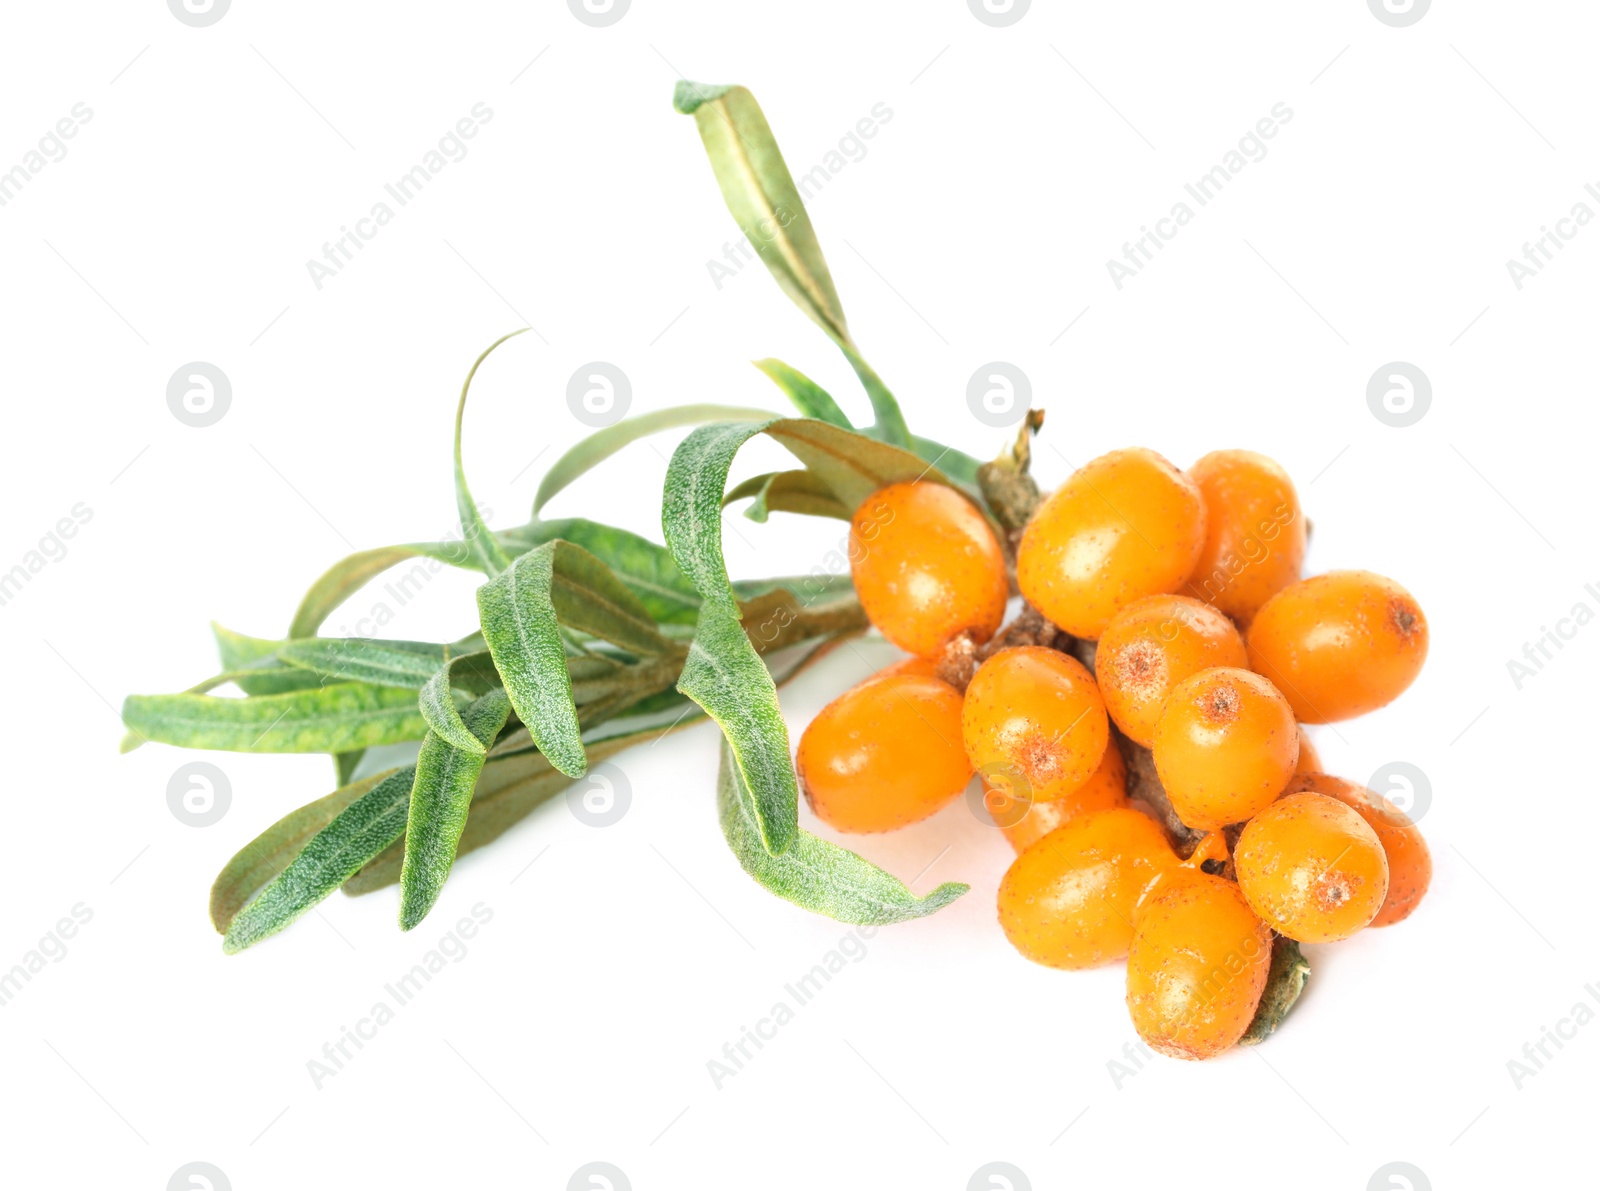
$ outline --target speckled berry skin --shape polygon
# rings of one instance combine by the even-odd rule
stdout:
[[[1092,813],[1071,821],[1042,837],[1017,857],[1002,880],[998,897],[999,920],[1010,942],[1024,957],[1046,966],[1069,969],[1091,968],[1127,955],[1138,903],[1162,875],[1179,865],[1162,828],[1144,812],[1130,807]]]
[[[1221,450],[1205,455],[1187,470],[1200,489],[1208,511],[1205,544],[1183,593],[1213,605],[1246,627],[1264,603],[1280,590],[1299,579],[1307,543],[1306,524],[1292,480],[1280,464],[1266,456],[1244,450]]]
[[[1080,468],[1038,508],[1024,532],[1018,549],[1017,578],[1022,595],[1056,625],[1081,638],[1098,639],[1117,611],[1145,596],[1178,591],[1193,572],[1206,536],[1206,510],[1198,485],[1165,458],[1144,448],[1130,448],[1105,454]]]
[[[1167,698],[1177,684],[1201,670],[1219,667],[1245,668],[1248,661],[1243,639],[1232,622],[1216,609],[1200,601],[1177,595],[1149,596],[1125,607],[1113,618],[1099,641],[1095,659],[1096,676],[1110,717],[1129,738],[1146,747],[1153,745],[1157,722]]]
[[[1139,911],[1128,957],[1126,1002],[1136,1031],[1153,1050],[1170,1057],[1192,1060],[1209,1059],[1236,1044],[1248,1028],[1265,987],[1271,960],[1271,934],[1232,882],[1200,872],[1180,870],[1164,878]]]
[[[1128,806],[1126,767],[1120,749],[1113,742],[1108,744],[1099,766],[1087,781],[1076,790],[1059,799],[1022,805],[1013,804],[1000,795],[992,795],[997,800],[990,805],[997,811],[1001,830],[1015,851],[1019,854],[1045,835],[1072,820],[1096,811]]]
[[[1288,699],[1299,721],[1321,723],[1347,719],[1383,707],[1404,692],[1416,678],[1427,656],[1429,641],[1428,623],[1414,597],[1396,582],[1368,571],[1336,571],[1299,581],[1278,593],[1261,608],[1246,634],[1251,668],[1268,677]]]
[[[1109,742],[1109,721],[1094,679],[1078,660],[1052,649],[1036,646],[1021,646],[998,651],[978,668],[967,688],[962,709],[962,734],[971,764],[989,785],[1023,800],[1045,802],[1068,796],[1088,781],[1099,766]]]
[[[866,617],[889,641],[910,653],[929,658],[938,654],[951,639],[964,633],[980,644],[992,637],[1001,624],[1008,595],[1005,560],[1000,543],[979,510],[961,494],[941,483],[923,481],[890,485],[869,496],[853,514],[850,535],[851,576]]]
[[[1334,797],[1309,792],[1285,795],[1244,826],[1233,855],[1240,888],[1252,909],[1273,929],[1300,942],[1327,943],[1347,938],[1371,923],[1386,900],[1389,878],[1387,860],[1378,835],[1358,812]]]
[[[1388,891],[1378,912],[1368,925],[1374,927],[1391,925],[1407,918],[1416,908],[1429,888],[1432,874],[1431,853],[1420,831],[1407,815],[1387,799],[1360,785],[1328,774],[1317,772],[1292,778],[1285,794],[1316,793],[1337,799],[1357,812],[1374,831],[1383,847],[1389,874]]]
[[[1244,669],[1216,668],[1198,672],[1175,686],[1159,718],[1152,751],[1157,772],[1179,818],[1193,829],[1212,830],[1245,820],[1265,809],[1285,788],[1298,758],[1298,728],[1288,702],[1265,678]]]

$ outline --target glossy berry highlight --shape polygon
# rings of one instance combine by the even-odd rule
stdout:
[[[844,832],[880,832],[910,824],[934,814],[960,794],[973,774],[961,742],[961,694],[938,678],[902,667],[871,677],[823,708],[802,733],[796,761],[799,781],[810,807],[825,824]]]
[[[1193,571],[1206,537],[1206,508],[1197,484],[1158,453],[1141,448],[1130,448],[1103,455],[1079,469],[1037,509],[1025,530],[1018,549],[1017,582],[1024,597],[1055,624],[1077,636],[1097,640],[1118,611],[1142,597],[1178,591]]]
[[[1005,557],[989,524],[975,506],[957,491],[940,483],[921,481],[888,485],[863,501],[852,518],[850,536],[851,573],[859,600],[869,620],[892,643],[910,653],[926,657],[935,656],[954,638],[964,633],[980,644],[992,637],[1002,621],[1008,594]]]

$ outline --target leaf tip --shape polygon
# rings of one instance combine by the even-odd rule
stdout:
[[[732,85],[707,85],[684,79],[677,82],[674,89],[673,104],[678,113],[692,114],[705,103],[716,100],[732,89]]]

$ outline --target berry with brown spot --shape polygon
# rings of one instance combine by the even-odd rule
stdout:
[[[1068,796],[1084,784],[1100,764],[1109,741],[1109,721],[1098,688],[1086,668],[1073,657],[1042,646],[1022,646],[999,651],[980,665],[968,686],[962,708],[962,737],[973,767],[984,776],[989,785],[1020,799],[1044,803]]]
[[[1374,831],[1383,847],[1389,871],[1388,891],[1381,907],[1369,926],[1378,927],[1394,924],[1408,917],[1421,901],[1431,882],[1432,868],[1430,851],[1421,833],[1407,815],[1386,798],[1358,784],[1322,772],[1292,778],[1286,793],[1314,792],[1338,799],[1358,813]]]
[[[1300,581],[1279,592],[1260,609],[1246,636],[1251,668],[1268,677],[1283,692],[1301,722],[1322,723],[1350,718],[1386,705],[1406,690],[1419,674],[1429,648],[1429,628],[1418,602],[1398,583],[1370,571],[1335,571]]]
[[[1156,771],[1177,815],[1185,825],[1198,830],[1213,830],[1245,820],[1265,809],[1283,790],[1293,772],[1298,753],[1298,729],[1288,702],[1265,678],[1240,668],[1213,668],[1190,676],[1174,688],[1160,716],[1152,749]]]
[[[1364,817],[1338,798],[1308,792],[1286,795],[1250,821],[1241,834],[1233,855],[1239,886],[1252,909],[1276,931],[1300,942],[1325,943],[1347,938],[1372,922],[1384,903],[1389,885],[1389,871],[1384,846]]]
[[[1149,748],[1153,743],[1160,714],[1169,695],[1181,681],[1202,670],[1219,667],[1246,668],[1248,660],[1244,642],[1234,624],[1216,608],[1191,598],[1175,595],[1154,595],[1128,605],[1113,618],[1100,639],[1095,656],[1095,671],[1108,713],[1120,729],[1134,741]]]

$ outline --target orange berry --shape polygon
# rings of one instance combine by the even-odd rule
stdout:
[[[1304,726],[1297,724],[1299,747],[1299,752],[1294,773],[1297,775],[1323,772],[1320,757]]]
[[[999,920],[1010,942],[1024,957],[1046,966],[1075,969],[1091,967],[1126,956],[1132,938],[1136,905],[1162,874],[1179,863],[1161,827],[1146,815],[1128,807],[1090,813],[1053,830],[1021,853],[1007,870],[998,892]]]
[[[1272,949],[1272,936],[1231,881],[1187,869],[1167,875],[1138,911],[1127,966],[1127,1005],[1136,1031],[1151,1048],[1170,1057],[1196,1060],[1210,1058],[1236,1044],[1250,1025],[1267,981]]]
[[[1208,453],[1187,470],[1203,494],[1207,511],[1206,539],[1198,561],[1184,589],[1186,593],[1213,605],[1246,626],[1273,594],[1299,579],[1306,547],[1306,526],[1293,483],[1285,470],[1274,460],[1249,450],[1225,450]]]
[[[1217,667],[1245,668],[1248,662],[1244,641],[1229,618],[1210,605],[1180,595],[1157,595],[1138,600],[1115,614],[1099,641],[1095,659],[1096,674],[1108,714],[1129,738],[1148,747],[1153,743],[1157,722],[1168,695],[1179,682],[1202,670]]]
[[[1121,752],[1114,742],[1110,742],[1095,773],[1079,788],[1066,796],[1047,802],[1017,803],[1000,791],[986,790],[986,801],[1003,833],[1016,851],[1020,853],[1051,831],[1071,820],[1095,811],[1126,807],[1129,803],[1126,791],[1127,775]]]
[[[1383,848],[1389,871],[1388,891],[1381,907],[1368,926],[1379,927],[1394,924],[1408,917],[1420,902],[1430,885],[1432,872],[1431,855],[1423,836],[1406,814],[1386,798],[1360,785],[1321,772],[1292,778],[1286,793],[1313,792],[1335,798],[1355,810],[1375,832]]]
[[[1338,571],[1306,579],[1285,588],[1262,606],[1246,635],[1251,667],[1271,679],[1285,695],[1300,720],[1314,724],[1347,719],[1384,706],[1400,695],[1416,678],[1428,653],[1428,625],[1416,600],[1397,583],[1368,571]]]
[[[1205,539],[1207,513],[1197,484],[1163,457],[1141,447],[1105,454],[1079,469],[1036,510],[1021,539],[1017,562],[1017,582],[1024,597],[1052,622],[1078,637],[1097,639],[1118,610],[1145,596],[1177,591],[1191,574]]]
[[[1297,726],[1287,700],[1263,677],[1239,668],[1213,668],[1190,676],[1174,688],[1159,719],[1152,749],[1158,775],[1181,822],[1198,830],[1213,830],[1251,818],[1271,804],[1283,790],[1293,772],[1298,752]]]
[[[886,486],[862,502],[852,518],[850,536],[851,573],[860,602],[869,620],[894,644],[918,656],[934,656],[955,636],[966,633],[980,643],[990,639],[1001,624],[1008,595],[1005,560],[998,540],[977,507],[955,490],[937,482],[920,481]]]
[[[1371,922],[1385,901],[1389,878],[1384,848],[1374,830],[1358,812],[1338,799],[1318,793],[1295,793],[1281,798],[1246,824],[1234,851],[1234,862],[1240,888],[1254,911],[1275,930],[1301,942],[1322,943],[1348,938]]]
[[[1001,649],[978,668],[967,689],[961,714],[962,736],[968,757],[988,785],[1019,801],[1047,802],[1067,796],[1083,785],[1099,766],[1109,743],[1109,727],[1104,705],[1092,676],[1074,657],[1038,645]]]
[[[844,832],[875,832],[893,829],[929,817],[958,796],[973,775],[961,742],[961,694],[946,683],[928,676],[905,672],[872,676],[825,707],[803,732],[796,757],[800,784],[812,809],[823,822]]]

